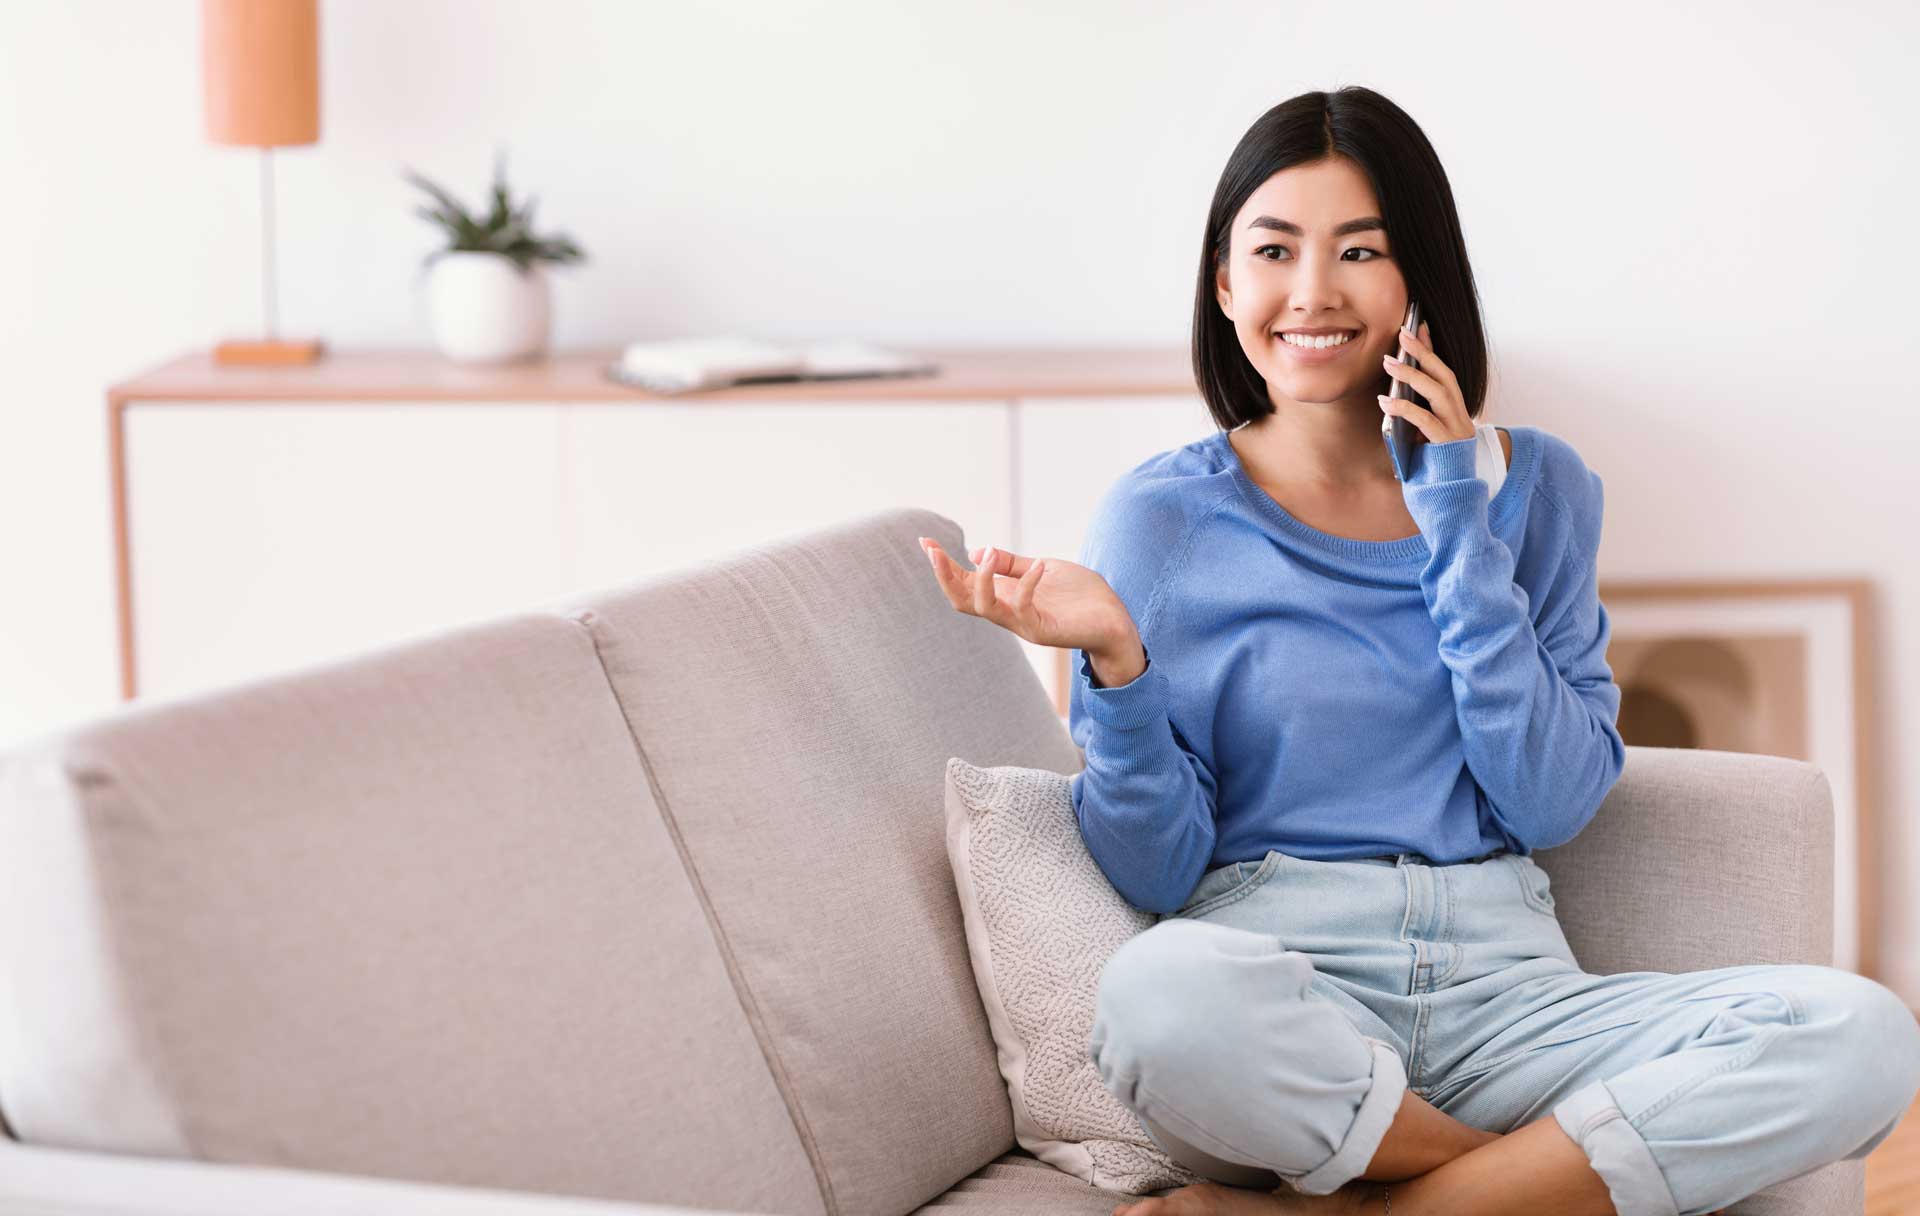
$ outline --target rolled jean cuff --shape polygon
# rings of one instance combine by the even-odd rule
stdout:
[[[1364,1035],[1373,1053],[1372,1083],[1342,1143],[1326,1161],[1305,1174],[1284,1179],[1294,1190],[1307,1194],[1331,1194],[1363,1173],[1371,1161],[1398,1111],[1408,1086],[1404,1065],[1392,1045]]]
[[[1678,1216],[1678,1205],[1645,1139],[1634,1129],[1603,1082],[1595,1081],[1570,1095],[1553,1109],[1553,1115],[1564,1131],[1586,1154],[1593,1169],[1605,1182],[1618,1216]]]

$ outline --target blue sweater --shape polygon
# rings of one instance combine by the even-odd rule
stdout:
[[[1616,724],[1620,695],[1605,657],[1610,623],[1597,594],[1595,560],[1602,522],[1602,482],[1566,441],[1536,427],[1513,426],[1511,464],[1496,496],[1475,472],[1476,439],[1417,445],[1403,496],[1420,534],[1389,542],[1335,538],[1294,518],[1250,479],[1224,432],[1151,457],[1119,478],[1099,503],[1079,560],[1102,575],[1129,608],[1147,652],[1147,670],[1122,687],[1095,687],[1089,658],[1074,650],[1068,726],[1086,761],[1070,785],[1083,841],[1113,886],[1135,908],[1165,914],[1184,905],[1205,869],[1279,852],[1317,861],[1414,851],[1443,864],[1506,848],[1521,854],[1570,841],[1591,819],[1622,770],[1625,752]]]

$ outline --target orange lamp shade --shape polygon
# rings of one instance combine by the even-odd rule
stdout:
[[[208,133],[214,143],[264,147],[309,144],[319,141],[318,0],[202,0],[202,64]]]

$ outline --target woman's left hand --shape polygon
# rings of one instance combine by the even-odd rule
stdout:
[[[1423,321],[1417,336],[1402,328],[1399,333],[1403,348],[1422,365],[1417,369],[1388,356],[1384,357],[1384,367],[1393,378],[1406,382],[1424,396],[1432,408],[1424,408],[1410,400],[1383,396],[1378,397],[1383,413],[1404,417],[1414,424],[1429,443],[1446,443],[1475,437],[1476,425],[1468,413],[1454,373],[1436,357],[1428,343],[1429,326]]]

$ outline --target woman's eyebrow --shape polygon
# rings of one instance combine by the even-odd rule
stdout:
[[[1337,237],[1364,231],[1384,231],[1384,223],[1380,218],[1369,216],[1343,222],[1332,229],[1331,235]],[[1305,230],[1297,224],[1270,216],[1262,215],[1251,221],[1247,227],[1273,229],[1296,236],[1305,236]]]

